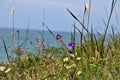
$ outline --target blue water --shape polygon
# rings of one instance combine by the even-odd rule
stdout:
[[[12,29],[6,29],[0,28],[0,61],[5,62],[7,61],[7,59],[3,43],[2,38],[4,38],[7,48],[9,55],[11,55],[12,51],[11,49],[12,45],[11,47],[12,43],[12,31],[13,33]],[[36,52],[35,45],[36,47],[37,43],[35,40],[35,37],[39,37],[41,42],[43,38],[42,35],[43,31],[37,30],[29,30],[28,34],[29,38],[29,40],[28,38],[24,45],[24,50],[28,50],[34,52]],[[53,46],[59,47],[60,46],[56,40],[50,33],[51,32],[45,31],[44,32],[44,43],[46,47]],[[15,36],[15,46],[17,49],[17,45],[18,46],[24,42],[26,38],[26,34],[27,30],[21,30],[23,29],[19,30],[19,42],[18,39],[18,34],[16,31]],[[71,38],[71,33],[67,32],[63,32],[53,31],[54,35],[55,35],[59,34],[63,36],[62,41],[63,39],[63,41],[66,45],[70,42]],[[32,44],[29,43],[32,42]]]

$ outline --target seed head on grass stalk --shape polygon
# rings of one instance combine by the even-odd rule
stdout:
[[[88,14],[89,10],[89,4],[87,2],[85,5],[85,13]]]
[[[88,29],[90,21],[90,17],[91,9],[91,0],[89,0],[88,11],[88,18],[87,25],[87,29]]]
[[[10,16],[8,17],[11,17],[14,13],[14,9],[15,9],[14,5],[13,5],[10,12]]]
[[[13,3],[10,13],[10,18],[12,15],[13,19],[12,17],[13,21],[13,28],[12,41],[12,51],[14,54],[14,43],[15,39],[15,35],[14,31],[15,33],[14,26],[14,11],[15,9],[14,4],[14,0]]]

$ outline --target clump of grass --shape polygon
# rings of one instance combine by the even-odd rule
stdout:
[[[14,53],[20,54],[12,60],[9,59],[9,55],[6,46],[5,40],[3,38],[3,42],[6,53],[9,63],[0,63],[0,79],[5,80],[14,80],[18,79],[31,80],[67,80],[65,79],[72,80],[96,80],[98,79],[103,80],[101,79],[110,80],[119,80],[120,78],[120,34],[114,34],[114,30],[112,27],[112,32],[113,34],[109,36],[109,38],[105,44],[107,32],[110,22],[111,17],[117,0],[112,0],[112,4],[109,19],[108,19],[106,27],[105,32],[101,37],[101,35],[97,35],[93,32],[93,28],[91,28],[91,31],[86,27],[84,23],[77,18],[70,10],[71,9],[67,9],[70,14],[74,18],[78,21],[82,27],[87,33],[88,34],[84,34],[74,23],[74,30],[71,34],[71,39],[67,46],[62,39],[65,37],[60,34],[55,35],[45,23],[44,25],[48,30],[53,37],[60,43],[61,47],[57,47],[53,46],[43,48],[42,46],[44,43],[44,41],[40,42],[40,39],[38,38],[35,39],[38,44],[36,54],[28,50],[24,51],[22,49],[23,44],[29,39],[28,33],[28,29],[27,28],[26,38],[20,46],[19,42],[18,43],[19,47],[15,49]],[[76,34],[78,34],[80,33],[81,37],[80,38],[80,43],[76,44]],[[19,57],[22,55],[21,54],[25,54],[27,55],[23,57]],[[88,20],[90,17],[90,11],[88,11],[89,16]],[[91,5],[91,0],[90,1],[89,5]],[[41,52],[41,47],[42,49],[42,55]],[[89,25],[89,19],[88,21],[87,25],[88,23]],[[80,32],[78,33],[76,31]],[[19,37],[18,40],[19,41]]]

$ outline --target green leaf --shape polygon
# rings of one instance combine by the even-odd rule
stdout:
[[[2,38],[4,46],[4,47],[6,54],[8,61],[9,63],[10,61],[7,48],[6,45],[5,40]]]
[[[73,13],[67,8],[67,10],[73,17],[73,18],[77,20],[80,24],[87,32],[88,33],[90,32],[88,30],[84,25]]]

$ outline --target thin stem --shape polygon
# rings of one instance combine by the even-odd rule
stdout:
[[[91,0],[90,0],[89,4],[89,8],[88,17],[87,29],[88,29],[90,20],[90,16],[91,6]]]
[[[14,54],[14,47],[15,35],[14,22],[14,10],[13,13],[13,28],[12,41],[12,51]],[[14,5],[14,0],[13,2],[13,7]]]
[[[110,22],[114,8],[117,0],[112,0],[111,10],[110,13],[107,23],[105,31],[102,42],[101,48],[101,52],[99,53],[101,53],[101,57],[103,57],[103,55],[104,49],[103,51],[104,46],[103,48],[105,40],[107,32]]]

